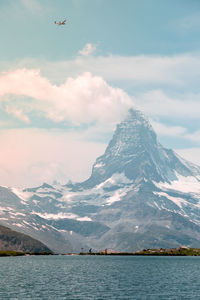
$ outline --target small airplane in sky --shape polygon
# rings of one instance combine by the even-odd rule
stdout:
[[[58,21],[54,21],[54,24],[59,25],[57,26],[66,25],[66,18],[65,20],[57,22]]]

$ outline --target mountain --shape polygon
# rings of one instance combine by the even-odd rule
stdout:
[[[198,173],[200,174],[200,168],[195,168],[197,172],[196,172],[185,162],[184,162],[171,150],[166,149],[161,146],[157,140],[156,134],[147,119],[138,111],[131,110],[129,115],[126,120],[118,125],[113,137],[108,146],[103,156],[99,157],[93,167],[91,177],[81,185],[84,187],[91,188],[109,178],[114,174],[124,174],[126,177],[134,182],[146,178],[152,181],[165,181],[169,182],[177,178],[175,171],[184,176],[192,176]]]
[[[180,157],[172,150],[164,148],[158,141],[155,133],[149,122],[140,111],[131,110],[125,120],[118,125],[110,142],[104,154],[97,159],[93,166],[91,176],[85,181],[80,183],[61,185],[57,184],[51,185],[45,183],[39,187],[26,189],[0,188],[0,223],[30,235],[43,242],[51,249],[56,252],[62,252],[79,251],[83,248],[103,249],[108,248],[124,251],[133,251],[144,248],[175,247],[182,245],[200,247],[200,167],[189,162]]]
[[[0,251],[16,251],[34,253],[46,253],[44,252],[52,253],[52,251],[42,243],[32,238],[27,235],[14,231],[4,226],[0,225]]]

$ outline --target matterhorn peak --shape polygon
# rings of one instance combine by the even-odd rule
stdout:
[[[131,126],[135,126],[136,124],[142,126],[144,126],[148,128],[153,130],[151,125],[148,119],[140,110],[131,108],[128,112],[125,119],[117,126],[119,126],[123,124],[131,124]]]
[[[191,171],[186,164],[184,164],[172,150],[166,149],[158,142],[156,134],[147,118],[138,110],[131,109],[124,120],[117,125],[115,132],[103,155],[98,158],[93,166],[91,177],[80,185],[85,188],[90,188],[110,178],[113,174],[124,173],[128,179],[137,182],[145,178],[149,181],[164,181],[168,182],[172,180],[176,179],[176,173],[178,172],[184,175],[191,175]]]

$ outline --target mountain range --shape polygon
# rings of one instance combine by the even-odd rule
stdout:
[[[130,110],[125,120],[118,124],[113,136],[103,155],[97,158],[93,166],[91,175],[86,181],[79,183],[68,183],[64,185],[57,184],[51,185],[45,183],[38,187],[21,189],[14,188],[0,187],[0,224],[29,235],[47,245],[52,251],[60,253],[69,252],[77,252],[81,250],[110,248],[121,251],[134,251],[145,248],[169,248],[184,245],[191,247],[200,247],[200,167],[183,159],[172,150],[164,148],[159,142],[155,133],[147,118],[139,110]]]

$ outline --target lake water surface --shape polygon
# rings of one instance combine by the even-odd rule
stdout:
[[[30,256],[26,257],[0,257],[0,299],[4,300],[7,299],[76,299],[200,299],[200,257],[171,257],[117,256]]]

